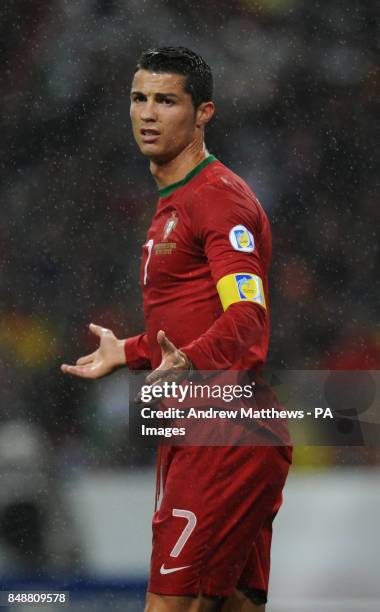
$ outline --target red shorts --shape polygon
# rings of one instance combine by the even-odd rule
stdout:
[[[159,594],[196,596],[200,593],[211,596],[228,596],[234,594],[234,589],[260,591],[266,596],[268,588],[272,531],[272,522],[282,502],[282,492],[291,460],[291,450],[287,447],[260,446],[200,447],[184,447],[164,448],[164,458],[162,463],[164,488],[162,501],[153,518],[153,546],[148,591]]]

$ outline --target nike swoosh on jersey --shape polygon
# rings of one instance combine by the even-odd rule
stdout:
[[[165,568],[164,565],[163,563],[160,569],[160,574],[164,575],[166,574],[170,574],[187,568],[191,566],[190,565],[186,566],[171,568]]]

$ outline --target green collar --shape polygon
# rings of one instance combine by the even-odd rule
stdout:
[[[212,162],[218,160],[214,155],[210,155],[185,176],[185,178],[177,182],[167,186],[160,189],[158,193],[160,198],[164,198],[168,196],[172,193],[177,189],[185,185],[207,165]]]

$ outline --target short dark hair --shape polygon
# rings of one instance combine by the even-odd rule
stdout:
[[[185,47],[165,47],[150,49],[142,53],[138,61],[135,72],[140,69],[162,73],[174,73],[186,76],[185,91],[191,95],[194,107],[196,108],[203,102],[212,100],[213,92],[213,78],[211,68],[200,55]]]

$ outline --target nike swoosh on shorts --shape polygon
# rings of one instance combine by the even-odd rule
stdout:
[[[171,568],[165,568],[164,565],[163,563],[160,569],[160,574],[164,575],[166,574],[170,574],[187,568],[191,566],[190,565],[186,566]]]

